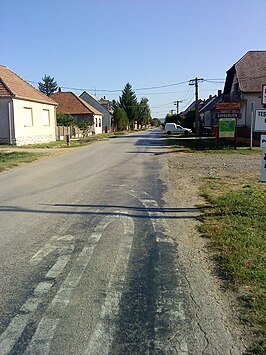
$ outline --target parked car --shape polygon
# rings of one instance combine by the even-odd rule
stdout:
[[[166,123],[165,128],[166,133],[170,135],[171,134],[183,134],[187,135],[192,133],[192,130],[188,128],[185,128],[181,126],[174,123]]]

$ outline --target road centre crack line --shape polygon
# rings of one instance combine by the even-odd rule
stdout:
[[[124,225],[124,236],[122,239],[115,264],[112,270],[110,280],[107,289],[106,297],[100,313],[100,319],[96,326],[94,331],[90,338],[90,340],[84,355],[104,354],[108,354],[113,341],[113,336],[116,328],[115,321],[119,311],[119,305],[122,295],[124,282],[126,275],[128,263],[131,251],[134,233],[134,223],[132,217],[116,216],[121,220]],[[122,211],[117,211],[114,213],[119,213]]]
[[[140,190],[141,191],[130,190],[129,194],[137,199],[148,211],[154,233],[158,251],[158,260],[156,270],[156,277],[155,282],[157,283],[158,291],[156,304],[155,327],[155,337],[154,341],[155,349],[160,352],[162,346],[167,353],[176,353],[176,347],[172,342],[175,337],[178,349],[178,353],[184,355],[188,354],[188,347],[187,342],[183,335],[177,338],[176,328],[180,328],[180,323],[184,323],[186,320],[185,312],[183,302],[178,295],[181,287],[177,283],[173,289],[167,289],[168,295],[167,297],[166,295],[163,284],[168,276],[165,273],[165,267],[163,259],[167,257],[172,257],[174,264],[174,270],[178,270],[177,265],[176,266],[177,260],[175,255],[176,251],[176,246],[174,242],[167,234],[167,225],[162,213],[156,200],[153,199],[146,191]],[[162,336],[159,330],[161,328],[162,316],[167,316],[169,326],[170,336],[166,339],[164,335]],[[157,208],[156,212],[149,211],[150,207]],[[163,217],[159,219],[153,218],[155,215]],[[169,306],[169,298],[171,302],[171,306]]]

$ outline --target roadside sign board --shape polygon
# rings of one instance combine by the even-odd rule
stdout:
[[[220,118],[219,123],[219,137],[222,138],[234,138],[235,136],[235,126],[236,122],[235,118]]]
[[[262,182],[266,182],[266,149],[264,146],[263,151],[262,164],[261,179]]]
[[[266,135],[261,135],[261,141],[260,145],[262,148],[266,148]]]
[[[262,182],[266,182],[266,135],[261,135],[261,140],[260,145],[263,149],[262,163],[261,180]]]
[[[261,132],[262,132],[266,131],[266,109],[257,109],[255,112],[255,127],[254,131]]]
[[[262,105],[266,105],[266,85],[263,85],[262,88]]]

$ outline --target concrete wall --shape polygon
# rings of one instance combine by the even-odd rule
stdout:
[[[15,139],[15,143],[18,145],[30,144],[43,143],[47,143],[51,141],[55,141],[56,137],[56,108],[52,105],[39,103],[17,99],[14,99],[13,102],[14,117]],[[32,115],[32,125],[25,123],[25,111],[29,112],[30,108]],[[48,110],[49,122],[44,122],[43,119],[44,109],[47,115]]]

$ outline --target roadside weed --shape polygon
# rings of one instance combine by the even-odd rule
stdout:
[[[38,159],[41,155],[42,157],[44,155],[41,153],[18,152],[1,152],[0,150],[0,172],[9,169],[22,163],[29,163],[33,161]]]
[[[213,250],[219,261],[220,272],[227,278],[228,284],[238,291],[243,309],[244,319],[252,325],[257,340],[252,353],[259,354],[264,354],[266,351],[266,187],[263,183],[243,184],[235,183],[231,185],[229,181],[209,179],[205,182],[202,192],[209,204],[205,209],[202,219],[203,223],[200,229],[204,236],[209,238]]]

